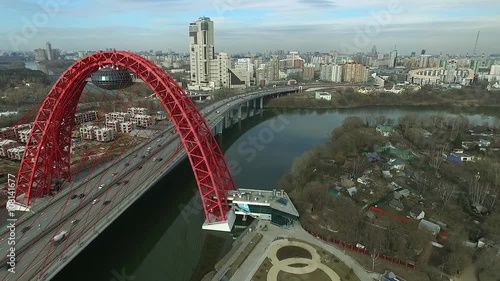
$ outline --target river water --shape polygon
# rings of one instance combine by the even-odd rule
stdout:
[[[239,233],[214,233],[202,231],[203,214],[200,210],[195,181],[189,164],[186,160],[141,198],[77,257],[53,280],[57,281],[120,280],[132,280],[120,278],[125,274],[141,281],[198,281],[207,273],[212,270],[215,263],[229,251],[233,238]],[[358,109],[340,110],[268,110],[227,130],[218,138],[238,187],[269,189],[276,188],[278,180],[289,168],[294,159],[312,147],[325,142],[332,130],[339,126],[346,117],[351,116],[369,117],[383,115],[395,119],[407,114],[429,115],[434,114],[464,114],[475,124],[493,123],[500,117],[500,113],[496,109],[484,108],[465,110],[461,109],[437,108],[428,109],[412,107],[367,107]]]

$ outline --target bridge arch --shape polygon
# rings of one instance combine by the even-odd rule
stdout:
[[[86,79],[101,67],[108,65],[125,68],[144,81],[153,91],[164,106],[174,124],[189,159],[199,190],[207,223],[220,222],[226,221],[226,215],[229,210],[225,190],[235,189],[233,180],[223,155],[209,127],[191,99],[166,72],[148,60],[136,54],[123,51],[100,51],[91,54],[77,61],[68,68],[55,83],[43,101],[32,127],[20,165],[16,182],[15,198],[17,202],[29,206],[33,198],[44,196],[50,192],[51,183],[54,178],[71,179],[70,158],[71,134],[74,127],[73,121],[81,94],[86,84]]]

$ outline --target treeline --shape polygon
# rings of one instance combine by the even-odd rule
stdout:
[[[10,69],[6,70],[0,70],[0,89],[13,88],[20,85],[24,83],[31,83],[43,85],[45,86],[51,83],[49,79],[48,75],[42,72],[29,69]]]
[[[271,100],[268,104],[269,107],[308,108],[350,108],[375,105],[390,105],[413,106],[458,106],[462,107],[475,106],[500,106],[500,95],[485,90],[481,87],[466,87],[462,89],[452,89],[448,90],[435,87],[425,86],[419,90],[412,92],[404,92],[401,94],[397,94],[385,92],[370,94],[363,94],[355,92],[352,88],[342,90],[332,93],[332,98],[330,101],[324,100],[319,100],[303,95],[291,95],[283,98]]]

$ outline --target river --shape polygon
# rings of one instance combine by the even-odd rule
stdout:
[[[230,248],[233,237],[239,233],[210,233],[202,230],[203,212],[199,211],[195,181],[188,162],[186,160],[141,198],[52,280],[58,281],[111,280],[119,281],[132,279],[118,279],[124,273],[138,280],[157,281],[199,281]],[[347,110],[269,110],[227,130],[218,138],[232,171],[237,187],[269,189],[276,188],[278,180],[289,168],[294,159],[312,147],[325,142],[333,129],[340,125],[347,116],[369,117],[383,115],[395,119],[407,114],[429,115],[434,114],[464,114],[475,124],[494,123],[500,116],[500,112],[494,109],[482,108],[463,110],[445,108],[391,107],[367,107]]]

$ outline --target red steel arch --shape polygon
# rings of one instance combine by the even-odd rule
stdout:
[[[77,61],[64,72],[51,89],[44,100],[32,127],[18,173],[15,195],[17,201],[28,206],[33,198],[41,197],[49,193],[53,179],[70,179],[70,156],[71,134],[74,127],[73,122],[78,102],[88,77],[100,67],[108,65],[126,68],[140,78],[152,89],[164,106],[171,118],[179,135],[187,154],[197,182],[207,222],[217,222],[226,220],[226,214],[229,209],[226,197],[226,190],[235,189],[234,183],[223,155],[209,127],[191,99],[166,72],[151,62],[136,54],[123,51],[99,51],[91,54]]]

